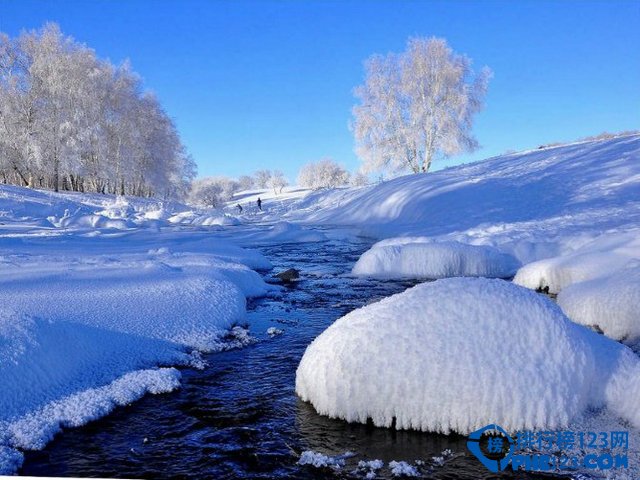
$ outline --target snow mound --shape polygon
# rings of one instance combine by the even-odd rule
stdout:
[[[128,269],[126,265],[109,266],[101,265],[101,269],[87,268],[46,274],[29,272],[27,268],[20,279],[17,274],[0,279],[0,304],[13,311],[54,322],[71,322],[101,329],[163,340],[202,350],[210,350],[220,336],[236,322],[245,318],[245,294],[236,284],[225,277],[223,272],[213,271],[208,276],[198,271],[187,274],[182,270],[153,262],[147,263],[131,263],[135,269]]]
[[[574,322],[599,329],[608,337],[632,345],[640,343],[640,266],[623,270],[611,276],[573,284],[561,291],[556,300],[566,315]]]
[[[168,222],[172,224],[199,226],[230,226],[239,225],[240,221],[236,217],[218,212],[213,213],[197,213],[199,212],[189,210],[177,213],[168,218]]]
[[[241,249],[218,246],[220,252],[228,261],[207,253],[172,252],[168,247],[148,249],[143,241],[146,253],[89,254],[93,248],[104,249],[102,241],[95,245],[93,238],[80,242],[84,256],[71,256],[75,240],[63,244],[65,255],[51,249],[53,242],[42,242],[49,252],[46,256],[14,252],[0,256],[3,275],[0,279],[0,341],[0,471],[12,472],[18,467],[21,454],[14,449],[41,449],[61,427],[79,425],[109,413],[115,406],[130,403],[146,393],[160,393],[176,388],[180,377],[176,370],[156,367],[167,366],[203,366],[201,356],[191,350],[216,351],[244,346],[255,341],[246,330],[233,326],[245,318],[246,297],[264,294],[269,288],[256,272],[233,260],[247,259]],[[31,243],[27,249],[38,251],[41,244]],[[117,241],[112,239],[109,247],[117,250]]]
[[[575,252],[527,264],[518,271],[514,279],[514,283],[533,289],[544,289],[548,288],[550,293],[558,293],[564,288],[575,283],[609,276],[632,265],[640,262],[640,229],[633,229],[630,231],[604,234],[578,248]]]
[[[454,431],[465,434],[489,423],[498,423],[508,430],[564,427],[588,407],[605,405],[640,426],[640,396],[630,397],[623,387],[640,393],[640,361],[629,349],[569,321],[553,302],[533,292],[501,280],[457,278],[423,284],[350,313],[334,323],[308,347],[297,370],[296,391],[303,400],[311,402],[319,413],[351,422],[365,423],[369,418],[378,426],[448,433]]]
[[[421,278],[434,279],[466,276],[508,278],[513,276],[520,265],[514,257],[490,246],[467,245],[457,242],[433,242],[427,239],[408,239],[400,237],[379,242],[361,256],[351,271],[354,275],[381,278]]]

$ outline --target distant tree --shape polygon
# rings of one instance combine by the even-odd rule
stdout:
[[[269,180],[269,187],[273,189],[275,195],[282,193],[283,188],[289,185],[282,171],[275,170],[272,174]]]
[[[251,176],[245,175],[241,175],[238,179],[239,190],[243,191],[244,190],[249,190],[255,187],[255,180]]]
[[[273,174],[270,170],[258,170],[254,175],[255,183],[258,188],[270,188],[270,180]]]
[[[238,183],[226,177],[207,177],[195,180],[192,184],[189,196],[189,200],[192,204],[216,208],[221,206],[225,203],[232,199],[234,194],[238,191]]]
[[[465,56],[454,53],[445,40],[437,38],[414,38],[409,40],[406,50],[400,54],[374,55],[367,60],[365,84],[356,88],[355,95],[361,102],[353,108],[353,128],[358,153],[367,171],[389,170],[394,171],[409,170],[416,173],[428,171],[433,160],[477,148],[477,142],[470,132],[474,115],[481,110],[491,73],[486,67],[476,76],[472,73],[470,60]]]
[[[369,178],[362,172],[358,172],[354,175],[352,175],[351,180],[351,185],[357,187],[369,185]]]
[[[349,174],[346,170],[331,159],[324,159],[317,162],[313,162],[305,165],[301,169],[298,176],[298,184],[304,187],[316,190],[324,188],[334,188],[338,186],[346,185],[349,181]]]

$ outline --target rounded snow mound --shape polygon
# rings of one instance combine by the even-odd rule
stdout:
[[[483,277],[506,278],[512,277],[520,266],[519,260],[491,246],[476,246],[453,241],[435,242],[419,238],[407,239],[401,238],[383,241],[376,244],[359,258],[352,271],[353,275],[381,278],[420,278],[435,279],[453,277]]]
[[[502,280],[456,278],[421,284],[402,293],[352,312],[335,322],[308,347],[297,370],[296,391],[303,400],[311,402],[318,413],[364,424],[369,418],[378,426],[448,433],[454,431],[464,434],[491,423],[499,424],[508,430],[561,427],[565,425],[592,403],[605,403],[605,393],[589,391],[595,376],[602,381],[597,384],[604,388],[606,378],[598,373],[594,351],[590,344],[598,335],[570,322],[552,302],[535,293]]]
[[[622,269],[619,273],[611,276],[573,284],[560,291],[557,298],[557,302],[568,317],[576,323],[600,329],[607,337],[632,345],[640,343],[640,277],[640,267]]]

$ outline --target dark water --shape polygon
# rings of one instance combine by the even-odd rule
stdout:
[[[424,477],[438,479],[469,479],[514,478],[512,474],[492,475],[466,450],[466,437],[388,430],[365,425],[353,425],[317,415],[311,406],[300,401],[294,393],[295,371],[306,346],[331,323],[353,309],[380,298],[402,291],[411,285],[405,282],[382,282],[349,278],[345,275],[368,243],[328,242],[320,244],[289,245],[261,249],[275,265],[275,273],[291,266],[301,270],[303,278],[277,296],[251,301],[247,325],[259,342],[243,349],[214,354],[208,357],[209,366],[204,371],[184,370],[181,390],[167,394],[148,396],[130,406],[118,409],[109,416],[84,427],[65,430],[42,451],[27,453],[22,475],[153,478],[363,478],[363,473],[354,473],[358,461],[375,459],[413,462],[420,459],[425,462],[421,469]],[[355,453],[340,471],[296,465],[300,451],[312,450],[331,455],[340,455],[348,451]],[[454,453],[442,467],[432,466],[432,457],[440,455],[447,448]],[[270,338],[265,332],[271,326],[284,330],[283,334]],[[385,467],[376,478],[389,478],[391,472]]]

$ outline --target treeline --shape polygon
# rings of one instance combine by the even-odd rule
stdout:
[[[195,173],[195,165],[182,144],[173,121],[166,114],[155,96],[142,90],[141,81],[127,63],[117,66],[96,57],[95,52],[71,38],[63,35],[56,24],[46,24],[40,31],[25,32],[15,39],[0,33],[0,182],[37,188],[172,198],[185,196]]]

